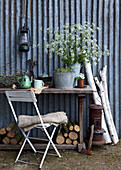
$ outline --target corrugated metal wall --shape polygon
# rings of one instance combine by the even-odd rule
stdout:
[[[59,26],[63,33],[62,25],[66,23],[82,23],[86,21],[93,23],[101,28],[99,33],[95,32],[95,36],[98,40],[98,44],[102,46],[105,45],[107,46],[110,52],[110,56],[108,58],[105,54],[97,65],[92,66],[94,76],[97,75],[104,65],[108,65],[108,71],[107,76],[108,84],[109,96],[111,107],[112,112],[118,133],[118,135],[121,130],[121,120],[120,122],[121,114],[121,60],[120,58],[121,54],[121,4],[120,0],[0,0],[0,67],[5,66],[6,70],[6,75],[15,72],[11,68],[23,69],[27,69],[27,60],[30,59],[34,60],[38,60],[38,66],[34,68],[35,74],[45,74],[52,75],[53,71],[59,66],[63,66],[63,64],[57,56],[53,56],[53,58],[49,58],[44,52],[44,37],[47,37],[46,33],[40,31],[41,26],[46,30],[47,27],[52,27],[56,30]],[[63,110],[67,112],[69,119],[74,120],[78,120],[78,100],[76,95],[57,95],[51,94],[49,95],[45,94],[38,97],[38,98],[42,113],[46,113],[52,111]],[[24,22],[24,18],[22,17],[26,17],[27,26],[30,28],[32,41],[33,44],[41,43],[39,48],[30,48],[30,50],[27,54],[19,52],[17,42],[17,36],[19,27],[23,26]],[[6,125],[10,122],[12,118],[5,96],[2,93],[0,96],[0,128]],[[89,95],[84,102],[84,130],[88,125],[88,106],[91,100],[89,100]],[[16,105],[18,113],[23,113],[27,111],[32,114],[33,109],[30,105],[22,104],[20,106]],[[1,75],[3,72],[3,67],[0,71]]]

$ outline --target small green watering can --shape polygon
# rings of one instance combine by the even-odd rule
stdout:
[[[30,81],[29,77],[26,75],[22,76],[24,77],[18,77],[18,79],[17,80],[20,85],[20,88],[26,89],[31,87],[32,80],[32,76]]]

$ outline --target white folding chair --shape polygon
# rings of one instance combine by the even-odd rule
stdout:
[[[59,157],[61,157],[61,156],[52,140],[54,134],[56,129],[56,127],[54,127],[52,132],[51,137],[49,134],[46,128],[50,126],[51,126],[51,124],[47,124],[43,123],[43,120],[42,120],[40,112],[37,105],[37,100],[35,94],[31,91],[6,91],[5,93],[6,95],[10,106],[14,117],[17,124],[18,118],[18,117],[16,113],[12,103],[13,101],[16,102],[30,102],[34,104],[36,111],[40,119],[40,121],[41,125],[38,127],[35,128],[39,128],[44,131],[47,136],[49,142],[48,143],[46,147],[45,152],[41,152],[37,151],[29,139],[32,137],[29,138],[30,130],[29,130],[26,134],[22,128],[20,128],[20,129],[25,138],[25,139],[22,145],[15,161],[16,162],[21,160],[19,160],[19,158],[25,145],[26,141],[28,141],[28,142],[35,153],[39,152],[40,153],[44,153],[44,154],[41,161],[40,166],[41,169],[50,145],[51,143],[56,152]],[[23,161],[21,161],[21,162],[25,162]],[[55,154],[50,154],[53,155]]]

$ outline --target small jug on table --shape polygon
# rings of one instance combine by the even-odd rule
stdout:
[[[44,87],[44,82],[41,80],[34,80],[34,88],[38,89],[42,89],[40,88]]]

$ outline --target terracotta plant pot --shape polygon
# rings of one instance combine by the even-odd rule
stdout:
[[[79,79],[77,82],[77,86],[79,87],[83,87],[83,79]]]

